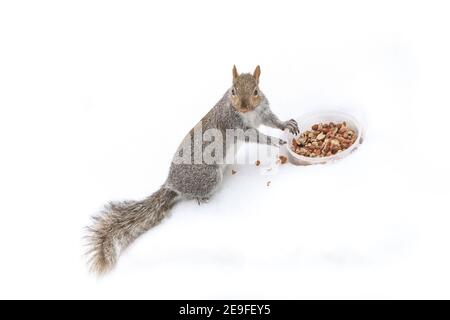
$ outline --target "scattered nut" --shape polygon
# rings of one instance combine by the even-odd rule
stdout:
[[[283,164],[287,163],[288,159],[286,156],[280,155],[279,158],[281,164]]]
[[[255,166],[260,166],[261,163],[260,160],[257,160],[255,164],[257,165]]]
[[[315,124],[313,125],[310,130],[304,132],[300,135],[292,140],[291,149],[297,154],[308,157],[327,157],[338,153],[350,147],[356,141],[356,132],[348,127],[346,122],[338,123],[329,122],[331,123]],[[281,163],[286,163],[280,159]]]
[[[267,184],[268,188],[270,186],[271,182],[272,181],[268,181]]]
[[[231,174],[233,175],[237,173],[236,172],[235,170],[231,170]]]

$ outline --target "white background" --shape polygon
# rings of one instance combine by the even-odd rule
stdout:
[[[449,8],[445,1],[221,1],[16,1],[1,1],[0,7],[0,298],[438,298],[450,298],[449,135],[450,29]],[[263,175],[255,166],[236,167],[237,174],[227,178],[220,192],[207,204],[179,203],[165,222],[139,239],[121,258],[115,271],[100,280],[89,274],[83,257],[82,230],[108,200],[141,199],[156,190],[164,182],[174,150],[189,129],[214,105],[231,83],[231,68],[235,63],[240,71],[252,71],[258,63],[262,67],[261,86],[275,111],[283,120],[310,112],[331,109],[350,112],[362,120],[367,133],[364,145],[348,158],[327,166],[297,167],[285,165],[272,176]]]

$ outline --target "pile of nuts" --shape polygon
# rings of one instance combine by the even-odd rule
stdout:
[[[338,123],[337,124],[330,122],[331,123],[320,124],[316,124],[312,126],[311,130],[306,131],[297,137],[294,137],[292,141],[292,150],[297,154],[308,157],[325,157],[333,155],[350,147],[356,140],[357,136],[355,131],[347,127],[346,122]]]

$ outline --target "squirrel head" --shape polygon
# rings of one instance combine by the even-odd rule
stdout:
[[[238,112],[245,113],[253,110],[260,104],[261,100],[259,88],[259,79],[261,71],[259,64],[254,71],[253,75],[249,73],[239,74],[235,66],[233,66],[233,85],[230,91],[231,101],[232,105]]]

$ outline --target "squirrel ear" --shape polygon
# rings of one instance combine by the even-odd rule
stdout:
[[[232,70],[233,74],[233,81],[237,78],[239,74],[238,73],[236,66],[234,64],[233,68],[233,72]]]
[[[253,72],[253,76],[256,80],[258,84],[259,83],[259,79],[261,72],[260,66],[258,65],[255,69],[254,74]]]

